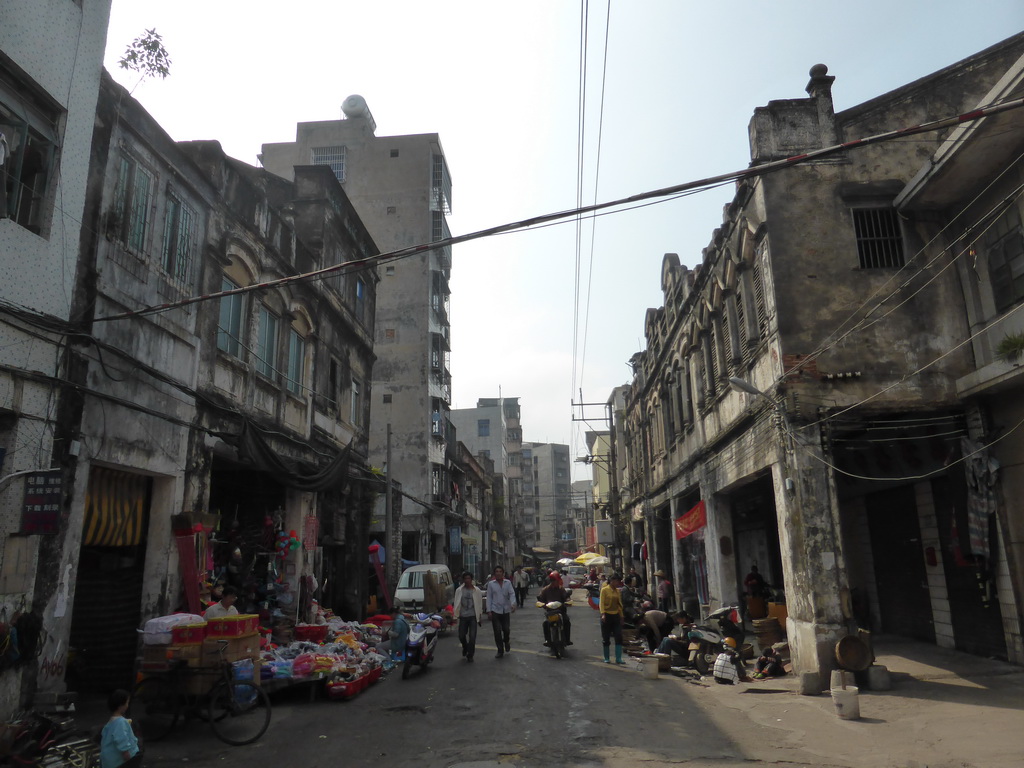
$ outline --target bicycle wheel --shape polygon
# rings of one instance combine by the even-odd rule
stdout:
[[[215,735],[227,744],[238,746],[252,743],[261,737],[269,725],[271,714],[271,707],[268,696],[260,687],[249,681],[234,681],[230,683],[223,682],[217,685],[209,695],[208,716]]]
[[[144,678],[136,685],[131,694],[128,715],[139,727],[144,740],[149,741],[157,741],[165,737],[175,726],[180,714],[180,702],[174,683],[162,677]]]

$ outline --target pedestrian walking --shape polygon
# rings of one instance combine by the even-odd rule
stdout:
[[[658,570],[652,575],[658,579],[657,590],[658,605],[659,609],[667,613],[671,610],[671,606],[673,598],[673,591],[672,584],[663,570]]]
[[[601,590],[599,604],[604,663],[610,663],[610,642],[613,637],[615,641],[615,664],[625,664],[622,655],[622,631],[623,609],[621,594],[622,578],[620,574],[614,572]]]
[[[522,566],[517,566],[512,576],[513,585],[518,607],[522,608],[528,592],[529,582],[529,575],[523,570]]]
[[[462,573],[462,583],[456,590],[454,598],[454,615],[458,622],[458,635],[462,648],[462,654],[469,663],[473,661],[478,627],[482,624],[483,604],[483,592],[474,584],[472,575],[469,571]]]
[[[499,566],[493,569],[493,579],[487,583],[486,596],[488,615],[491,621],[497,648],[496,658],[502,658],[504,653],[510,651],[510,616],[517,608],[513,584],[505,578],[505,573],[503,568]]]

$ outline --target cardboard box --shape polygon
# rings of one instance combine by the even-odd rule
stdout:
[[[143,668],[157,669],[162,666],[166,668],[175,660],[185,660],[189,666],[194,667],[200,666],[203,657],[201,644],[188,644],[186,645],[144,645],[141,660]]]
[[[258,633],[253,633],[245,636],[230,638],[207,638],[202,644],[202,661],[204,666],[216,666],[221,660],[220,652],[221,642],[225,643],[223,659],[229,662],[237,661],[246,658],[258,658],[260,653],[260,637]]]

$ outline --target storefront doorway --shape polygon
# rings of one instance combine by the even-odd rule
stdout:
[[[81,693],[105,693],[115,688],[131,688],[137,641],[136,631],[141,621],[141,604],[152,486],[151,478],[129,472],[93,466],[90,470],[83,527],[83,542],[80,550],[65,678],[69,689]]]

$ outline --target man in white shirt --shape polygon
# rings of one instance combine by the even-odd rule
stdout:
[[[521,566],[517,566],[513,574],[512,580],[517,602],[517,607],[522,608],[528,591],[529,581],[529,577]]]
[[[236,588],[230,585],[224,587],[221,600],[208,608],[203,615],[207,620],[219,618],[231,615],[238,615],[238,609],[233,605],[237,600],[238,593]]]
[[[496,658],[502,658],[504,653],[510,651],[510,614],[516,610],[516,599],[512,583],[505,578],[504,568],[497,566],[493,570],[494,579],[487,583],[486,600],[489,617],[492,623],[497,651]]]
[[[463,582],[456,590],[453,603],[454,615],[458,622],[458,634],[462,649],[462,654],[468,662],[472,662],[475,651],[477,628],[482,623],[483,603],[483,592],[474,585],[472,574],[468,572],[463,572]]]

